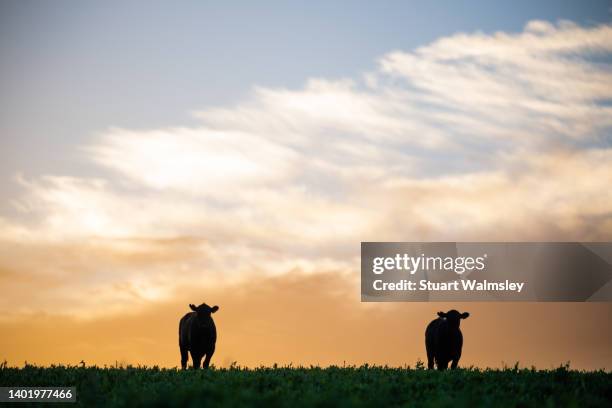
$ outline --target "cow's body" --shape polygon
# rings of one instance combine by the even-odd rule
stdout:
[[[197,307],[190,305],[193,311],[184,315],[181,319],[179,325],[179,344],[181,355],[181,365],[184,370],[186,368],[189,352],[191,355],[194,370],[200,368],[202,358],[204,358],[203,368],[208,368],[213,354],[215,350],[217,335],[216,327],[211,315],[219,309],[216,305],[212,308],[205,304],[203,304]]]
[[[448,368],[449,361],[451,363],[451,368],[456,368],[462,353],[463,337],[459,327],[460,323],[460,319],[464,319],[468,317],[470,313],[465,313],[461,314],[454,309],[446,313],[438,312],[439,317],[431,322],[426,328],[425,337],[428,365],[429,370],[434,368],[434,363],[440,371]]]

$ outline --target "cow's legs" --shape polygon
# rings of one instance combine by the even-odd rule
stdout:
[[[181,360],[181,366],[183,370],[186,369],[187,362],[188,358],[188,351],[186,347],[180,346]]]
[[[455,369],[457,368],[459,359],[457,358],[458,359],[453,359],[451,365],[451,369]]]
[[[433,369],[434,367],[435,358],[433,352],[432,352],[428,349],[427,351],[428,369]]]
[[[210,361],[215,350],[214,347],[208,352],[207,353],[203,364],[203,368],[206,369],[209,367]]]
[[[197,355],[192,352],[191,354],[193,365],[193,369],[199,369],[200,367],[202,356],[203,355],[197,354]]]
[[[437,366],[438,370],[446,370],[448,367],[449,360],[437,360]]]

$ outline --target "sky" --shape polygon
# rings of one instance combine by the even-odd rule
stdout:
[[[263,2],[65,2],[1,1],[0,6],[0,234],[0,331],[0,357],[12,363],[137,363],[178,366],[177,324],[189,303],[219,304],[215,317],[220,333],[214,364],[376,364],[405,365],[424,358],[423,330],[438,310],[456,308],[472,313],[463,324],[465,365],[498,366],[516,362],[546,368],[568,362],[580,369],[612,368],[610,304],[477,304],[361,304],[358,285],[360,241],[609,241],[612,236],[612,59],[611,2],[333,2]]]

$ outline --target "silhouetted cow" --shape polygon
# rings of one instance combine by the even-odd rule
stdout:
[[[204,303],[196,307],[193,303],[188,306],[194,311],[188,313],[180,320],[179,327],[179,344],[181,356],[181,365],[184,370],[186,368],[188,357],[190,351],[194,369],[200,368],[201,359],[206,355],[203,365],[204,368],[208,368],[211,358],[214,353],[217,336],[216,327],[211,315],[220,308],[217,306],[210,307]]]
[[[438,312],[439,317],[431,322],[426,328],[425,337],[428,365],[429,370],[434,368],[434,361],[440,371],[448,368],[448,363],[452,361],[451,368],[456,368],[461,356],[463,342],[463,338],[460,329],[460,320],[468,317],[470,313],[460,313],[454,309],[447,312]]]

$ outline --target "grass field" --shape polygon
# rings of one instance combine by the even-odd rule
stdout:
[[[582,372],[563,367],[553,370],[516,369],[492,370],[464,369],[442,372],[423,370],[364,366],[360,367],[301,368],[279,367],[252,369],[231,368],[194,371],[183,371],[169,369],[125,367],[121,368],[77,367],[36,367],[14,368],[3,366],[0,370],[0,386],[77,386],[78,406],[101,406],[130,407],[139,406],[228,406],[237,407],[250,405],[299,407],[304,406],[415,406],[419,407],[440,406],[508,406],[512,407],[535,406],[557,407],[562,406],[612,406],[612,372]]]

